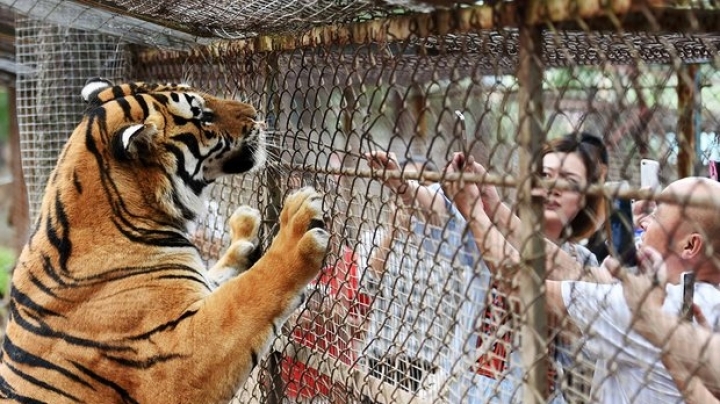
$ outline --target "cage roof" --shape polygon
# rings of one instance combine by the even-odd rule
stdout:
[[[402,42],[432,54],[469,54],[494,71],[513,69],[517,62],[519,11],[538,3],[524,15],[527,22],[544,28],[543,55],[548,66],[636,63],[639,59],[650,63],[669,63],[678,59],[684,62],[706,62],[715,58],[720,48],[720,14],[717,9],[706,6],[676,8],[662,0],[559,0],[552,2],[504,1],[499,3],[404,0],[260,0],[250,1],[228,0],[82,0],[0,0],[6,7],[0,11],[0,23],[13,21],[6,16],[12,12],[59,25],[115,35],[129,42],[164,49],[191,49],[201,45],[218,44],[257,51],[290,50],[303,47]]]

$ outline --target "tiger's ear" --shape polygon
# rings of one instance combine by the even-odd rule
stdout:
[[[99,102],[98,96],[99,92],[107,88],[114,86],[112,82],[106,79],[102,78],[90,78],[86,83],[81,92],[81,95],[84,101],[90,104],[93,104]]]
[[[117,158],[123,160],[132,160],[141,159],[154,152],[155,146],[153,138],[158,132],[156,125],[152,123],[147,123],[143,124],[135,124],[122,128],[116,132],[113,144],[114,153]]]

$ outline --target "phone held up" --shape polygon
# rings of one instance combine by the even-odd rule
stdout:
[[[693,315],[692,307],[694,295],[695,275],[693,272],[683,272],[682,275],[683,295],[683,299],[681,311],[680,316],[687,321],[693,321],[694,316]]]
[[[660,165],[658,161],[649,159],[642,159],[640,164],[641,166],[641,175],[640,182],[641,188],[648,188],[654,191],[658,190],[660,186]]]

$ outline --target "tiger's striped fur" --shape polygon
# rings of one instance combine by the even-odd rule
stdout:
[[[157,86],[140,83],[115,85],[103,80],[91,80],[82,92],[90,107],[68,141],[49,180],[36,226],[18,261],[13,277],[6,334],[2,347],[0,369],[0,401],[26,403],[227,403],[268,348],[274,334],[301,301],[303,288],[318,273],[330,237],[323,226],[322,199],[313,189],[303,189],[287,198],[280,219],[280,231],[266,253],[247,271],[247,256],[256,245],[259,211],[240,207],[231,220],[233,243],[209,276],[196,249],[188,239],[186,224],[197,215],[204,189],[222,175],[259,170],[266,158],[262,128],[252,106],[235,101],[219,99],[184,86]],[[220,276],[225,283],[214,289],[211,274]],[[228,271],[241,274],[227,280]]]

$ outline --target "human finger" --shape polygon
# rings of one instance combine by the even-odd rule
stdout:
[[[369,152],[365,153],[365,156],[368,162],[368,165],[372,168],[378,168],[382,166],[382,162],[384,159],[384,154],[383,152],[375,151],[371,151],[373,152]]]
[[[454,195],[456,195],[458,190],[458,181],[453,181],[443,180],[442,185],[443,191],[448,198],[453,199]],[[445,167],[444,174],[451,174],[457,171],[453,161],[452,161]]]
[[[610,256],[609,256],[603,261],[602,266],[610,272],[612,276],[621,281],[622,282],[626,282],[628,273],[625,267],[622,266],[618,260]]]
[[[659,283],[664,286],[667,282],[667,271],[665,263],[662,256],[658,251],[651,247],[645,247],[641,248],[638,252],[638,256],[639,268],[642,273],[653,274]]]
[[[642,220],[649,216],[656,207],[656,203],[657,202],[643,199],[633,201],[631,209],[633,217],[633,223],[635,227],[641,227]],[[642,188],[645,189],[650,189],[648,188]]]
[[[472,173],[477,173],[476,164],[477,164],[475,159],[474,156],[470,155],[465,158],[463,163],[462,168],[465,172]]]
[[[478,174],[486,174],[487,172],[486,168],[480,163],[474,159],[474,156],[472,164],[468,164],[468,165],[472,165],[474,169],[474,172]]]
[[[374,152],[366,153],[366,155],[371,168],[379,169],[382,168],[389,170],[396,170],[399,166],[395,153],[391,152],[387,153],[383,151],[372,151]]]
[[[466,158],[465,157],[464,153],[460,152],[455,152],[451,161],[451,165],[453,165],[458,169],[462,168],[465,163]]]
[[[708,321],[700,307],[697,304],[693,303],[691,307],[692,312],[694,318],[698,324],[699,325],[709,330],[711,328]]]

